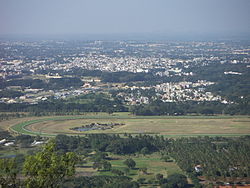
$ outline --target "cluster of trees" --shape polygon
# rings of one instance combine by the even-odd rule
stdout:
[[[83,83],[80,78],[76,77],[64,77],[62,78],[51,78],[46,80],[36,79],[15,79],[8,81],[4,81],[0,84],[3,84],[4,87],[13,86],[29,87],[35,89],[54,90],[63,89],[73,87],[79,87],[83,85]],[[3,95],[14,95],[19,96],[17,95],[21,93],[17,93],[13,91],[8,93],[6,91],[1,94]]]
[[[20,118],[28,116],[26,115],[28,114],[20,113],[0,113],[0,121],[5,120],[7,120],[15,118]]]
[[[62,152],[73,151],[80,151],[80,148],[90,149],[103,152],[111,152],[117,154],[130,154],[139,153],[146,154],[162,150],[168,146],[169,142],[168,140],[158,136],[141,135],[137,135],[133,137],[130,134],[126,137],[121,137],[118,135],[96,134],[91,134],[86,137],[72,137],[61,135],[56,136],[56,148]]]
[[[205,176],[208,180],[216,181],[217,179],[230,178],[234,181],[238,178],[243,178],[250,177],[249,165],[250,157],[250,137],[248,136],[234,138],[216,137],[196,137],[173,139],[169,139],[157,136],[141,135],[132,136],[125,134],[122,138],[118,135],[96,134],[92,134],[85,137],[60,135],[51,141],[39,152],[25,157],[21,156],[14,159],[0,159],[0,185],[8,187],[10,183],[15,186],[19,185],[29,187],[55,187],[59,186],[64,187],[111,187],[139,187],[139,184],[124,176],[129,174],[129,170],[135,168],[136,162],[131,158],[124,160],[124,164],[128,167],[123,171],[117,169],[113,169],[106,152],[109,152],[122,155],[139,153],[145,155],[157,151],[161,152],[163,160],[169,162],[175,160],[180,167],[192,180],[196,187],[202,187],[199,183],[199,176]],[[75,164],[84,162],[84,157],[88,157],[93,163],[93,168],[104,171],[109,171],[117,176],[72,177],[75,171]],[[179,174],[174,174],[165,178],[160,174],[156,174],[156,182],[163,188],[168,187],[174,187],[183,188],[187,186],[187,177]],[[28,136],[17,136],[16,142],[32,142],[35,138]],[[18,180],[17,174],[21,172],[27,177],[24,181]],[[144,179],[139,179],[139,183],[145,183]],[[148,171],[145,167],[142,171]]]
[[[41,140],[40,136],[35,137],[28,135],[19,135],[15,137],[14,136],[15,143],[21,147],[22,148],[26,148],[31,146],[32,142]]]
[[[169,178],[162,178],[164,177],[160,174],[157,174],[156,177],[158,179],[161,186],[161,188],[183,188],[188,187],[188,183],[187,178],[186,176],[182,174],[179,174],[175,173],[177,174],[172,174],[167,177]]]
[[[13,98],[22,96],[24,94],[22,92],[8,89],[0,91],[0,98]]]
[[[128,174],[129,170],[135,168],[136,164],[132,158],[125,159],[124,163],[128,168],[123,171],[111,168],[111,163],[107,161],[108,155],[104,152],[97,150],[96,147],[91,148],[91,142],[86,149],[83,145],[79,145],[79,141],[85,145],[88,138],[72,137],[60,135],[55,140],[53,139],[41,149],[42,150],[32,155],[22,156],[22,159],[19,157],[8,159],[0,159],[0,186],[5,187],[26,187],[30,188],[55,187],[85,187],[126,188],[139,188],[139,183],[123,175]],[[76,152],[71,152],[79,149],[84,150],[89,148],[88,152],[94,150],[98,151],[94,155],[90,155],[93,162],[93,168],[97,168],[99,170],[110,171],[116,176],[104,176],[82,177],[74,177],[75,169],[75,165],[78,163],[82,163],[80,155],[77,155]],[[33,140],[36,138],[29,136],[21,135],[15,139],[21,141]],[[101,135],[91,141],[95,143],[98,137],[102,143],[103,138]],[[17,174],[21,174],[26,178],[19,179]],[[62,146],[68,142],[68,148]],[[140,138],[142,141],[144,136],[140,136]],[[164,183],[168,182],[165,179]],[[64,151],[60,148],[66,149]],[[62,141],[66,141],[63,144]]]
[[[181,169],[190,174],[194,176],[198,176],[202,175],[206,177],[211,180],[215,180],[221,178],[231,177],[232,179],[238,177],[242,178],[246,177],[250,177],[250,139],[249,135],[244,137],[235,138],[211,137],[185,138],[177,139],[173,142],[169,146],[166,151],[170,156],[174,158]],[[199,165],[199,170],[194,168]]]
[[[129,175],[130,169],[134,169],[136,165],[136,162],[131,158],[126,159],[126,160],[122,163],[128,167],[122,170],[114,168],[113,168],[111,163],[109,162],[110,158],[108,157],[108,153],[98,151],[94,154],[92,154],[90,155],[86,153],[85,156],[89,157],[92,162],[93,160],[93,168],[98,170],[99,171],[109,171],[113,174],[119,176]]]
[[[0,140],[10,138],[12,138],[12,136],[8,131],[2,130],[0,127]]]
[[[20,103],[10,104],[0,103],[0,111],[5,112],[27,112],[31,115],[39,116],[52,114],[56,115],[73,114],[79,114],[85,112],[105,112],[109,113],[118,112],[126,112],[130,110],[133,114],[138,115],[152,116],[157,115],[178,115],[199,114],[206,115],[223,114],[227,114],[234,115],[239,114],[243,115],[249,114],[250,110],[250,105],[246,104],[234,104],[228,105],[222,104],[218,102],[187,102],[169,103],[165,103],[161,101],[155,101],[151,103],[146,105],[142,105],[134,106],[129,109],[122,104],[120,100],[114,100],[103,98],[97,98],[82,104],[80,103],[69,102],[61,100],[44,101],[37,104],[30,104]],[[4,120],[15,117],[20,117],[27,116],[24,114],[17,113],[13,114],[1,114],[0,119]]]
[[[67,114],[71,113],[78,114],[81,112],[108,112],[106,113],[121,112],[128,111],[128,109],[118,100],[112,100],[105,97],[101,95],[95,94],[88,94],[90,95],[80,96],[82,97],[77,97],[73,100],[52,100],[40,102],[38,104],[16,103],[12,104],[0,103],[0,111],[7,112],[28,112],[32,114],[33,115],[48,115],[54,112],[56,114]],[[82,101],[80,100],[84,100],[88,102],[82,103],[77,101]]]
[[[246,115],[250,113],[250,106],[248,103],[234,104],[223,104],[219,102],[197,102],[193,101],[181,102],[166,102],[166,103],[158,100],[153,102],[149,104],[145,104],[137,106],[135,106],[131,108],[131,112],[136,115],[152,115],[150,116],[157,115],[182,115],[193,114],[212,115],[217,114],[242,115]]]
[[[87,112],[105,112],[109,113],[118,112],[124,112],[131,111],[133,114],[138,115],[150,116],[159,115],[183,115],[194,114],[211,115],[218,114],[241,115],[248,115],[250,111],[250,106],[248,103],[232,104],[228,105],[217,102],[180,102],[172,103],[159,101],[155,101],[149,104],[145,104],[136,106],[132,106],[129,110],[120,100],[113,100],[105,98],[97,98],[84,103],[79,103],[60,100],[45,101],[37,104],[17,103],[12,104],[0,103],[0,111],[5,112],[28,112],[32,115],[38,116],[55,114],[53,115],[76,114]],[[4,114],[0,114],[0,119],[8,119],[9,117]],[[24,115],[18,114],[9,115],[12,117],[19,117]]]
[[[139,188],[140,184],[137,182],[126,176],[93,176],[91,177],[82,177],[74,178],[66,180],[62,186],[62,188],[72,187],[73,188],[85,187],[92,188],[101,188],[99,187],[106,188]],[[160,183],[161,188],[183,188],[188,187],[188,184],[187,177],[181,174],[173,174],[164,179],[159,173],[158,175],[158,179],[157,179]],[[142,179],[138,180],[142,182]]]
[[[130,82],[141,81],[150,80],[154,80],[158,79],[151,73],[136,73],[128,72],[122,71],[124,72],[103,72],[101,76],[102,83],[103,82],[116,82],[114,83],[121,82]]]
[[[172,161],[173,158],[184,172],[185,171],[192,180],[196,187],[200,187],[199,181],[199,176],[204,176],[210,180],[215,180],[223,178],[242,178],[250,176],[249,165],[250,157],[250,137],[246,136],[237,138],[213,137],[197,137],[191,138],[169,139],[156,136],[142,135],[132,136],[127,134],[124,138],[117,135],[93,134],[84,138],[76,137],[71,137],[63,135],[58,135],[56,138],[56,146],[58,150],[62,152],[73,151],[79,152],[81,150],[93,150],[101,152],[111,152],[117,154],[133,154],[138,153],[143,154],[147,154],[158,151],[162,153],[164,161]],[[124,162],[129,168],[134,168],[135,164],[130,158]],[[100,161],[105,160],[105,155],[101,155],[99,153],[96,161]],[[100,170],[105,168],[101,165]],[[198,166],[199,170],[194,168]],[[164,184],[164,180],[162,180],[162,184]],[[98,164],[103,165],[103,162]]]
[[[69,188],[67,187],[76,188],[84,187],[93,188],[139,188],[139,184],[135,181],[134,182],[131,178],[124,176],[91,176],[93,177],[81,176],[83,177],[79,177],[66,180],[65,181],[62,186],[62,188]]]

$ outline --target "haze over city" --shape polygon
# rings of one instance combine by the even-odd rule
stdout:
[[[162,36],[218,36],[248,36],[250,32],[250,1],[246,0],[146,0],[88,0],[76,0],[72,1],[64,0],[45,0],[41,1],[37,0],[27,0],[23,1],[15,0],[0,0],[0,35],[114,35],[133,35],[138,37],[142,34],[149,36],[155,35]]]

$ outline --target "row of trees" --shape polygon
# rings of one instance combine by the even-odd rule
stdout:
[[[19,113],[15,112],[17,113],[0,113],[0,121],[7,120],[15,118],[20,118],[25,117],[29,114],[21,113]]]
[[[118,135],[96,134],[91,134],[86,137],[72,137],[61,135],[56,136],[56,148],[62,152],[73,151],[79,152],[82,149],[89,149],[104,152],[111,152],[117,154],[130,154],[139,153],[146,154],[154,152],[159,151],[167,147],[170,141],[162,137],[156,136],[143,135],[139,135],[132,137],[130,134],[126,137],[121,137]]]
[[[216,114],[243,115],[248,115],[250,111],[250,107],[249,103],[228,104],[228,105],[217,102],[187,102],[165,103],[161,101],[155,101],[149,104],[144,105],[132,106],[129,108],[122,104],[121,100],[117,99],[113,100],[105,98],[100,97],[89,100],[87,103],[79,103],[72,101],[56,100],[41,102],[37,104],[32,104],[20,103],[10,104],[0,103],[0,111],[5,112],[16,112],[16,114],[9,115],[3,114],[0,115],[0,119],[5,120],[10,117],[8,116],[15,117],[25,116],[17,112],[27,112],[31,115],[40,116],[53,114],[54,115],[75,114],[79,114],[85,112],[105,112],[109,113],[118,112],[125,112],[130,111],[136,115],[150,116],[159,115],[184,115],[193,114],[212,115]]]
[[[61,187],[64,188],[69,188],[67,187],[76,188],[84,187],[93,188],[139,188],[139,184],[135,181],[134,182],[131,178],[124,176],[93,176],[89,177],[87,176],[83,176],[81,177],[77,177],[66,180],[65,181]]]
[[[129,110],[126,107],[120,103],[122,102],[118,100],[112,100],[104,97],[100,95],[91,95],[93,96],[89,99],[87,95],[81,98],[77,98],[74,100],[85,100],[89,102],[85,103],[63,100],[53,100],[41,102],[37,104],[33,104],[21,103],[10,104],[0,103],[0,111],[5,112],[28,112],[32,114],[33,115],[46,115],[51,113],[62,114],[74,113],[76,114],[82,112],[105,112],[109,113],[118,112],[124,112]]]
[[[146,105],[143,105],[135,106],[131,108],[131,112],[136,115],[145,115],[149,116],[160,115],[178,115],[197,114],[208,115],[221,114],[237,115],[236,114],[246,115],[250,113],[250,106],[248,103],[230,104],[226,105],[219,102],[196,102],[192,101],[182,102],[168,102],[164,103],[164,102],[158,100]]]
[[[133,182],[131,178],[124,176],[94,176],[90,177],[81,177],[70,179],[64,182],[64,183],[61,188],[66,188],[70,187],[75,188],[83,187],[94,188],[139,188],[140,186],[138,182],[134,181]],[[187,177],[181,174],[173,174],[169,176],[167,177],[169,178],[164,178],[159,176],[157,180],[160,182],[161,188],[183,188],[188,187]],[[140,182],[143,182],[143,179],[139,179]]]
[[[242,178],[246,177],[250,177],[250,167],[249,163],[250,159],[250,136],[235,138],[221,138],[223,137],[215,138],[208,137],[198,138],[188,138],[176,139],[166,150],[169,155],[174,158],[179,166],[185,171],[194,175],[202,175],[206,177],[211,180],[215,180],[221,178],[231,177],[232,180],[238,177]],[[195,169],[198,165],[199,169]]]
[[[53,90],[64,89],[72,87],[80,87],[84,84],[83,83],[80,78],[76,77],[64,77],[62,78],[51,78],[47,80],[35,79],[15,79],[8,81],[2,81],[1,83],[1,87],[4,88],[8,87],[9,86],[14,86],[29,87],[35,89]],[[11,92],[7,90],[0,94],[5,96],[6,97],[17,96],[21,94],[13,91]]]

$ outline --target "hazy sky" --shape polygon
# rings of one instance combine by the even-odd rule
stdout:
[[[106,34],[119,33],[123,34],[132,33],[145,33],[178,34],[222,34],[220,33],[235,34],[250,34],[250,0],[0,0],[0,34]]]

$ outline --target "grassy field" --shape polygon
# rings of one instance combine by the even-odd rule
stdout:
[[[134,116],[127,113],[116,113],[111,115],[104,113],[88,113],[80,116],[59,116],[27,118],[3,122],[3,128],[10,128],[12,131],[23,134],[49,136],[54,136],[58,134],[81,135],[92,133],[105,133],[109,134],[116,133],[146,134],[157,134],[165,136],[197,136],[201,135],[216,136],[229,136],[250,135],[250,116]],[[71,130],[71,128],[80,127],[91,123],[123,123],[124,125],[113,127],[115,128],[104,130],[94,130],[82,132]]]
[[[155,177],[156,174],[159,173],[163,174],[166,177],[174,173],[179,173],[183,174],[183,171],[174,163],[176,162],[166,162],[162,161],[160,156],[157,152],[153,154],[144,156],[142,155],[135,157],[131,157],[136,163],[136,168],[130,171],[128,175],[133,178],[137,179],[143,177],[147,178],[147,179]],[[127,166],[122,163],[130,156],[112,156],[117,160],[114,160],[110,161],[113,169],[118,169],[123,171],[125,167]],[[146,167],[147,169],[147,174],[138,173],[140,168],[144,168]],[[99,174],[104,175],[108,175],[106,174],[110,172],[99,172]]]
[[[112,169],[116,169],[120,170],[124,172],[124,169],[128,167],[122,163],[128,158],[132,158],[136,163],[136,167],[134,169],[130,169],[128,174],[126,175],[136,180],[140,178],[144,178],[147,180],[152,180],[156,177],[154,176],[159,173],[164,175],[164,177],[166,177],[172,174],[177,173],[184,174],[184,172],[179,168],[175,162],[165,162],[161,160],[161,157],[159,153],[154,153],[154,154],[143,156],[144,155],[130,156],[125,156],[110,154],[109,157],[113,160],[108,160],[112,165]],[[98,171],[93,169],[92,166],[92,162],[88,162],[88,163],[83,165],[82,167],[78,167],[77,170],[77,174],[82,175],[80,174],[99,175],[109,175],[113,176],[116,174],[114,174],[110,171]],[[147,168],[147,173],[141,173],[140,169],[142,168]]]

